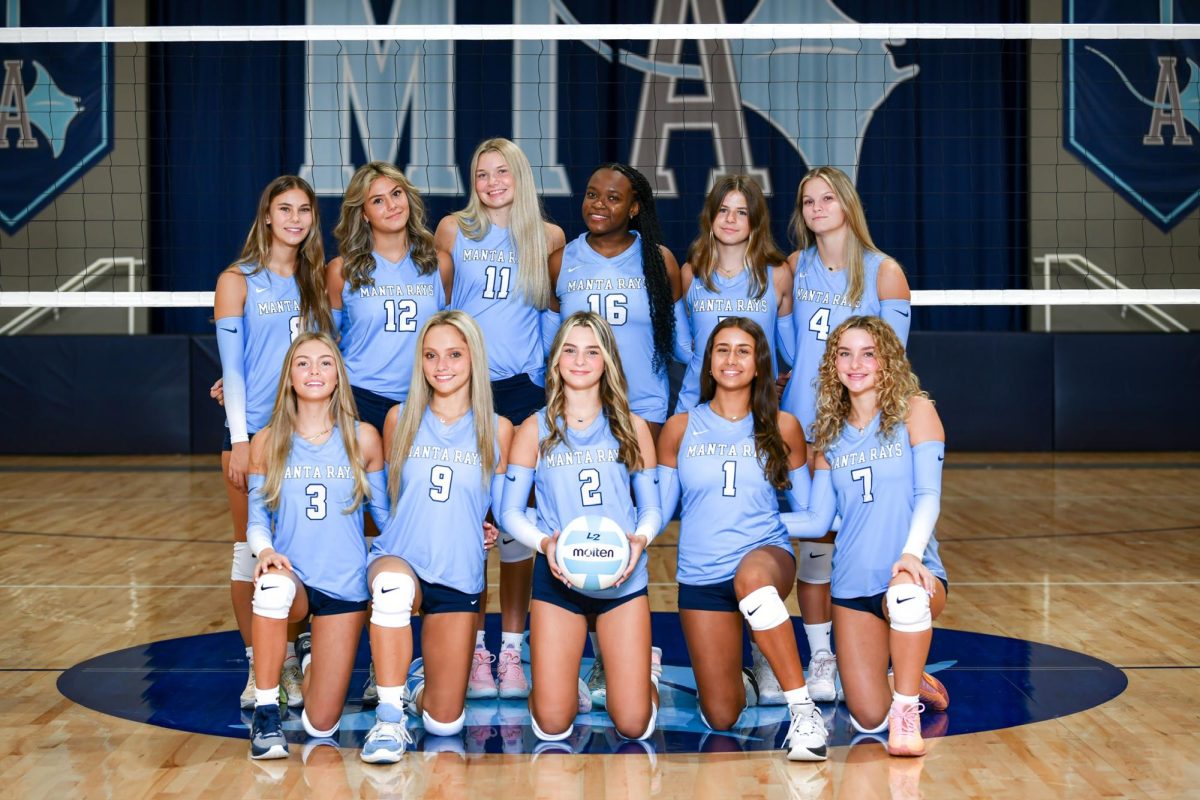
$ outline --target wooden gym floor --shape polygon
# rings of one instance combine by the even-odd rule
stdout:
[[[1163,454],[953,454],[947,465],[939,538],[951,579],[950,603],[938,626],[1025,639],[1086,653],[1121,668],[1129,685],[1117,698],[1090,710],[1040,722],[930,740],[930,754],[919,760],[889,759],[878,745],[836,747],[825,765],[790,764],[774,753],[619,755],[476,755],[409,753],[402,764],[384,769],[360,763],[356,751],[319,748],[306,764],[295,746],[290,759],[263,766],[249,761],[247,741],[127,721],[80,706],[60,694],[55,685],[62,672],[86,659],[139,644],[233,628],[228,600],[229,524],[215,457],[0,458],[0,598],[6,622],[0,633],[0,797],[452,797],[852,798],[1200,798],[1200,488],[1200,454]],[[664,537],[651,562],[651,602],[655,611],[674,610],[674,551]],[[195,696],[188,703],[232,703],[234,698]]]

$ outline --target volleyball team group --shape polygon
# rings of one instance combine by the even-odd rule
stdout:
[[[363,699],[378,706],[360,756],[371,763],[396,763],[415,742],[406,717],[420,718],[425,737],[459,737],[470,698],[528,698],[532,731],[541,742],[569,742],[577,714],[603,706],[620,738],[646,740],[656,729],[661,652],[652,642],[646,550],[680,507],[677,568],[679,618],[695,676],[702,722],[715,731],[732,729],[750,704],[788,705],[787,759],[824,761],[828,727],[817,704],[844,697],[856,730],[876,736],[893,756],[922,756],[921,714],[946,710],[946,689],[924,670],[935,619],[945,606],[948,586],[935,539],[944,452],[944,429],[904,355],[911,311],[905,274],[871,240],[858,194],[844,172],[826,166],[809,171],[799,183],[790,229],[798,249],[787,257],[773,242],[764,194],[752,178],[736,174],[715,181],[682,268],[663,243],[650,184],[626,164],[605,164],[590,175],[581,205],[585,232],[568,243],[561,228],[544,220],[528,159],[506,138],[482,142],[472,157],[469,202],[430,231],[421,195],[394,165],[373,161],[349,181],[334,232],[339,254],[326,264],[316,197],[307,182],[285,175],[265,187],[241,257],[218,277],[214,314],[223,375],[212,392],[225,406],[228,429],[222,460],[235,534],[230,594],[251,667],[241,706],[252,710],[251,757],[287,757],[280,706],[303,707],[302,726],[316,740],[337,734],[363,625],[369,628],[372,671]],[[608,517],[628,533],[631,558],[617,585],[595,592],[576,588],[555,562],[556,537],[568,522],[584,514]],[[495,656],[485,640],[486,564],[491,548],[500,554],[501,641]],[[795,585],[811,656],[807,679],[785,599]],[[669,417],[668,365],[687,364],[674,415]],[[742,668],[743,625],[752,635],[752,668]],[[414,659],[412,616],[420,614],[421,657]],[[589,636],[595,660],[585,680],[580,667]],[[529,675],[521,664],[528,616]]]

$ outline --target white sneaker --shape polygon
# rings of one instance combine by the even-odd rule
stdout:
[[[814,703],[810,702],[790,706],[791,721],[788,733],[785,739],[785,745],[788,749],[787,758],[791,761],[824,761],[827,757],[827,734],[822,715]]]
[[[807,684],[810,696],[815,702],[831,702],[838,699],[837,684],[837,667],[836,656],[826,650],[821,650],[813,655],[809,667],[809,674]]]
[[[405,724],[404,711],[388,704],[380,704],[377,713],[377,721],[367,734],[360,756],[361,760],[368,763],[397,763],[407,748],[413,746],[413,739]]]
[[[239,701],[241,709],[248,710],[254,709],[256,705],[256,689],[253,660],[249,660],[248,665],[249,667],[247,680]]]
[[[286,705],[292,708],[301,707],[304,702],[302,691],[302,677],[299,662],[293,659],[285,661],[280,678],[281,693],[286,699]]]
[[[758,705],[786,705],[786,699],[780,684],[769,664],[760,654],[754,652],[752,661],[753,665],[752,671],[758,690]]]
[[[600,709],[604,709],[606,705],[606,678],[602,656],[596,656],[586,679],[586,684],[589,691],[591,706]]]

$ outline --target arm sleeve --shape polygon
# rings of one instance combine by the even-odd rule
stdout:
[[[809,474],[807,466],[803,465],[793,470],[789,471],[788,475],[791,485],[785,492],[791,510],[809,509],[810,502],[812,479]]]
[[[927,441],[913,447],[914,475],[914,507],[907,540],[902,551],[922,559],[940,513],[940,499],[945,449],[944,441]]]
[[[499,527],[499,523],[506,481],[505,474],[497,473],[492,476],[490,487],[490,496],[491,508],[493,516]]]
[[[508,464],[499,520],[501,528],[524,545],[541,553],[541,541],[549,536],[529,521],[525,514],[530,490],[534,482],[534,470],[528,467]]]
[[[681,486],[676,468],[661,465],[657,467],[658,473],[661,509],[663,520],[663,528],[673,518],[678,507],[681,495]]]
[[[390,515],[390,499],[387,492],[387,476],[385,468],[376,471],[367,473],[366,477],[370,491],[370,497],[368,503],[368,510],[378,529],[382,534]]]
[[[661,509],[660,489],[657,469],[644,469],[632,474],[631,481],[635,503],[637,508],[637,526],[632,534],[644,536],[648,546],[663,528],[663,515]]]
[[[248,479],[249,492],[248,501],[248,512],[247,541],[253,554],[257,557],[262,550],[272,546],[273,540],[270,513],[267,508],[263,490],[265,482],[265,476],[260,474],[249,474]]]
[[[340,338],[344,317],[344,309],[331,309],[332,331],[333,336],[335,339]]]
[[[692,360],[694,345],[692,328],[685,301],[681,298],[674,303],[675,328],[675,341],[673,357],[677,361],[687,364]]]
[[[244,320],[242,316],[222,318],[216,321],[217,341],[222,370],[225,412],[232,442],[237,443],[249,441],[246,417],[246,398],[244,336]]]
[[[906,348],[911,322],[911,304],[910,300],[895,299],[881,300],[881,318],[891,326],[902,343]]]
[[[812,481],[810,496],[810,507],[806,509],[793,509],[793,511],[781,514],[781,518],[791,538],[819,538],[828,532],[836,511],[836,499],[832,486],[830,471],[824,469],[816,471]]]
[[[547,308],[540,313],[540,329],[542,344],[544,358],[549,358],[553,342],[561,323],[561,316],[560,312]]]
[[[794,320],[794,314],[776,318],[776,343],[778,356],[784,363],[791,365],[795,363],[796,336]]]

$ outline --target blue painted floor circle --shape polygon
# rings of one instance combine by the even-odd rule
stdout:
[[[952,705],[947,713],[923,715],[923,734],[928,737],[973,733],[1052,719],[1095,707],[1121,694],[1128,682],[1123,672],[1112,665],[1082,653],[1029,641],[938,627],[934,633],[928,667],[948,687]],[[189,732],[246,738],[250,715],[237,707],[237,699],[245,682],[247,667],[238,633],[231,631],[159,641],[101,655],[70,668],[58,678],[59,691],[76,703],[113,716]],[[603,710],[579,715],[572,738],[565,743],[541,744],[532,733],[525,700],[468,701],[465,730],[460,737],[425,737],[416,720],[417,750],[450,750],[468,753],[534,753],[549,749],[582,753],[644,753],[647,746],[660,753],[776,750],[789,727],[786,706],[747,708],[733,732],[709,732],[699,717],[694,679],[676,613],[652,613],[653,641],[664,650],[661,701],[656,733],[645,745],[620,739]],[[367,673],[369,655],[365,635],[359,646],[351,688],[338,735],[338,746],[357,749],[376,718],[373,710],[362,708],[361,688]],[[821,704],[833,746],[852,744],[853,736],[843,704]],[[296,709],[283,722],[288,741],[300,744],[307,740]],[[498,615],[488,615],[488,642],[499,641]],[[798,641],[805,642],[799,618],[793,618]],[[414,619],[414,632],[419,654],[419,619]],[[582,670],[585,675],[591,660],[585,656]]]

